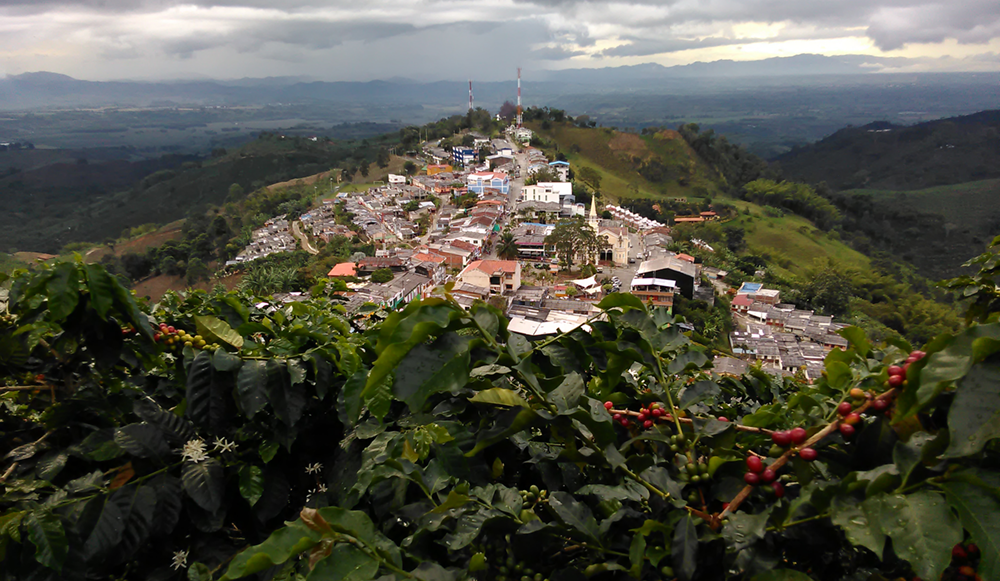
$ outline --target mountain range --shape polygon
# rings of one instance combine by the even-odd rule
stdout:
[[[299,77],[275,77],[256,79],[143,82],[135,81],[88,81],[50,72],[32,72],[0,78],[0,110],[121,106],[228,105],[252,105],[324,102],[398,104],[454,104],[467,90],[466,82],[444,81],[427,82],[401,78],[364,82],[339,81],[333,82],[316,81]],[[900,74],[873,74],[885,67],[903,67],[908,59],[892,59],[855,55],[831,57],[819,55],[799,55],[743,62],[724,60],[669,67],[653,64],[592,69],[571,69],[533,72],[524,79],[524,86],[534,103],[546,102],[564,95],[605,94],[626,91],[637,91],[652,94],[692,94],[702,92],[721,92],[754,86],[835,84],[852,83],[871,85],[894,83],[920,84],[958,82],[995,83],[1000,80],[1000,73]],[[516,80],[501,82],[474,82],[476,103],[492,108],[516,96]]]

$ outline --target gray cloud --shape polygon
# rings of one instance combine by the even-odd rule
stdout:
[[[136,0],[0,0],[0,62],[55,62],[56,55],[77,52],[98,70],[101,59],[155,63],[170,59],[226,69],[225,58],[253,71],[257,58],[282,73],[281,63],[299,64],[304,69],[339,57],[383,62],[394,75],[421,69],[461,79],[481,60],[474,57],[486,47],[492,60],[499,58],[506,64],[558,66],[560,61],[590,55],[592,65],[634,63],[650,57],[760,42],[775,42],[867,36],[880,49],[889,51],[915,44],[953,40],[965,44],[984,44],[1000,38],[1000,0],[841,0],[834,2],[789,0],[475,0]],[[782,24],[760,39],[747,39],[745,23]],[[463,42],[473,50],[462,55],[448,49]],[[77,47],[68,51],[47,50],[49,43]]]

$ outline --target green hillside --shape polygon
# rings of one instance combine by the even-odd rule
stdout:
[[[266,134],[235,151],[217,150],[210,158],[172,156],[150,161],[132,162],[120,160],[95,163],[56,164],[7,174],[0,179],[0,191],[4,191],[5,212],[0,217],[0,228],[5,232],[0,251],[26,250],[56,253],[68,243],[85,241],[94,242],[118,238],[124,229],[147,223],[166,223],[226,202],[233,183],[248,192],[269,184],[316,174],[346,165],[355,166],[364,161],[374,161],[378,147],[362,142],[313,141],[309,139]]]
[[[731,223],[743,228],[749,254],[769,254],[774,264],[795,275],[803,276],[813,268],[816,260],[824,261],[831,259],[850,268],[864,269],[870,267],[870,259],[827,233],[817,229],[813,223],[799,216],[791,215],[776,217],[766,215],[758,205],[746,204],[751,210],[751,216],[742,215]]]
[[[976,114],[922,123],[907,127],[878,122],[863,126],[845,128],[814,144],[794,150],[776,158],[787,177],[811,183],[825,182],[835,190],[862,188],[894,190],[911,190],[990,179],[1000,177],[1000,111],[984,111]]]
[[[872,196],[876,200],[909,206],[914,209],[943,216],[950,227],[970,230],[986,234],[990,231],[997,231],[1000,224],[1000,179],[992,179],[916,190],[901,191],[869,189],[856,189],[844,191],[848,194],[860,194]]]
[[[562,153],[576,171],[584,167],[594,168],[601,176],[601,193],[615,200],[630,198],[691,197],[710,197],[720,194],[717,174],[694,152],[676,131],[666,130],[650,135],[640,135],[603,128],[581,128],[568,123],[549,122],[544,125],[539,123],[528,124],[549,144],[544,149],[548,154]]]

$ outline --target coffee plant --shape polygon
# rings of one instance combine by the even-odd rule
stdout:
[[[959,580],[1000,579],[1000,324],[987,316],[958,333],[938,337],[918,351],[906,343],[872,346],[856,327],[841,331],[851,347],[828,353],[823,377],[811,384],[773,377],[755,368],[743,377],[714,376],[706,350],[688,340],[670,314],[622,293],[607,297],[586,327],[536,342],[510,332],[501,312],[483,303],[465,312],[446,292],[387,315],[369,311],[354,321],[318,287],[309,301],[284,305],[238,293],[169,294],[159,305],[142,305],[100,266],[69,261],[14,277],[0,327],[0,441],[0,577],[7,579],[225,579],[565,581],[586,579]]]

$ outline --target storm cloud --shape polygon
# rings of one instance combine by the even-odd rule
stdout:
[[[0,0],[0,74],[46,69],[91,79],[187,76],[235,77],[285,74],[308,75],[320,79],[366,79],[402,75],[425,80],[477,78],[493,80],[510,78],[514,66],[539,69],[628,65],[650,62],[677,64],[725,58],[743,60],[805,53],[844,54],[935,59],[943,69],[990,65],[1000,48],[1000,0],[841,0],[837,2],[790,0],[381,0],[366,2],[345,0]]]

